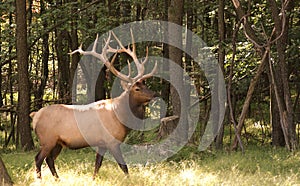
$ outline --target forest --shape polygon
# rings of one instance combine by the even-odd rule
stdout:
[[[167,73],[169,77],[156,76],[145,79],[146,86],[159,95],[159,103],[151,101],[146,109],[146,117],[157,118],[150,130],[131,131],[125,139],[126,144],[141,145],[158,144],[177,128],[186,142],[162,163],[145,169],[133,164],[133,175],[130,181],[124,181],[124,177],[114,164],[103,166],[106,172],[96,180],[96,184],[125,185],[166,185],[171,178],[171,184],[177,184],[173,170],[188,170],[186,174],[195,174],[198,179],[188,177],[183,171],[182,185],[192,185],[221,184],[230,185],[249,178],[249,186],[261,183],[257,176],[267,177],[264,183],[270,183],[287,185],[300,183],[298,176],[300,155],[299,149],[300,131],[300,2],[295,0],[219,0],[215,1],[201,0],[30,0],[23,1],[12,0],[0,0],[0,7],[0,154],[1,182],[10,185],[13,181],[18,185],[28,184],[34,180],[34,157],[39,148],[39,141],[33,129],[30,114],[46,106],[55,104],[80,105],[116,97],[120,92],[115,90],[116,77],[114,72],[106,66],[95,64],[96,59],[83,57],[78,53],[69,53],[78,49],[90,50],[96,37],[106,41],[108,31],[113,30],[120,39],[130,43],[122,43],[126,47],[133,47],[130,36],[136,41],[136,52],[139,58],[152,57],[163,60],[156,61],[160,74]],[[71,155],[77,157],[67,169],[75,169],[84,157],[90,160],[90,154],[94,155],[93,150],[82,150],[76,152],[65,150],[58,159],[58,166],[63,167]],[[114,61],[115,69],[125,74],[130,70],[127,61],[132,60],[129,55],[121,54],[116,50],[117,54],[108,58]],[[148,172],[150,176],[156,168],[161,170],[149,180],[141,180],[140,172]],[[248,165],[243,156],[254,159],[261,163],[261,172],[256,170],[260,165]],[[271,156],[269,163],[276,162],[272,170],[268,170],[263,162],[263,156]],[[215,62],[218,67],[218,72],[204,69],[206,64]],[[165,59],[172,61],[182,70],[174,73]],[[88,180],[87,172],[91,172],[93,160],[87,164],[91,167],[83,170],[80,176]],[[109,180],[110,172],[121,177],[121,181],[103,182]],[[127,29],[125,34],[116,31],[129,25],[133,27],[139,25],[138,29]],[[225,166],[226,162],[236,162],[240,160],[241,164],[251,168],[246,170],[233,163]],[[198,46],[193,38],[201,38],[201,49],[194,51],[194,46]],[[214,160],[220,160],[221,169],[216,172],[212,167],[218,165]],[[232,180],[221,174],[222,170],[231,172]],[[162,122],[164,117],[181,116],[170,121]],[[193,117],[183,115],[191,108],[197,108],[192,112]],[[215,127],[211,135],[206,133],[211,124]],[[208,135],[211,139],[204,149],[202,147]],[[205,59],[205,64],[200,64],[195,56]],[[70,185],[85,185],[84,181],[80,180]],[[195,121],[195,127],[191,133],[190,120]],[[162,177],[164,171],[168,174],[167,178],[155,183]],[[157,40],[147,40],[143,38],[162,37]],[[18,162],[13,162],[20,155],[24,158]],[[150,59],[150,67],[146,68],[147,73],[154,64]],[[154,23],[153,30],[148,29],[147,25]],[[168,30],[164,30],[163,24],[168,22]],[[133,67],[133,74],[140,70]],[[211,116],[219,119],[210,121]],[[207,175],[203,171],[213,172]],[[61,167],[61,172],[68,172]],[[97,77],[91,77],[92,72]],[[174,81],[179,86],[173,86]],[[184,97],[179,96],[183,91]],[[179,165],[173,164],[184,161]],[[85,63],[86,60],[95,61]],[[223,165],[220,158],[224,158]],[[292,174],[285,174],[286,170]],[[207,176],[212,180],[205,180]],[[28,172],[32,175],[29,179]]]

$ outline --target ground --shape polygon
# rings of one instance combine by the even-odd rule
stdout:
[[[16,185],[117,185],[200,185],[296,185],[300,185],[300,151],[292,153],[283,148],[274,148],[270,146],[247,146],[244,156],[241,152],[213,151],[198,152],[196,147],[186,147],[167,161],[163,162],[144,165],[129,164],[130,177],[125,176],[121,170],[115,162],[109,160],[105,160],[96,179],[92,180],[95,153],[92,149],[72,150],[64,149],[56,161],[56,164],[60,180],[55,180],[52,176],[48,168],[44,163],[42,170],[43,180],[36,180],[35,177],[34,157],[37,151],[25,152],[6,152],[1,155],[13,180]]]

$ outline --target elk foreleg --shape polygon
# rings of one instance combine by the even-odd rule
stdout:
[[[119,145],[116,145],[109,149],[110,152],[113,156],[124,173],[127,175],[129,174],[127,165],[126,164],[123,157],[121,152],[120,147]]]
[[[95,168],[93,178],[94,180],[96,176],[99,171],[100,167],[101,167],[104,155],[107,150],[108,149],[102,148],[99,147],[96,155]]]

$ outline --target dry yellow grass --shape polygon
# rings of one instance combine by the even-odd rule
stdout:
[[[300,152],[292,154],[283,149],[261,148],[248,148],[246,154],[242,155],[238,151],[230,154],[223,152],[207,152],[203,153],[195,152],[190,152],[191,148],[185,151],[187,157],[178,162],[173,161],[156,163],[145,165],[129,165],[130,177],[125,176],[116,163],[108,160],[104,161],[102,166],[96,179],[92,180],[93,169],[95,152],[91,150],[65,151],[57,159],[56,163],[60,180],[55,180],[45,163],[42,168],[42,180],[35,179],[35,171],[33,159],[36,152],[24,153],[16,153],[2,154],[2,157],[16,185],[65,185],[83,186],[104,185],[128,185],[145,186],[149,185],[153,186],[162,185],[226,185],[300,185]]]

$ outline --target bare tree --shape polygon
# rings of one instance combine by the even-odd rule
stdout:
[[[236,149],[238,141],[237,139],[237,135],[240,135],[249,107],[252,96],[256,85],[259,79],[261,74],[265,71],[269,62],[270,78],[271,88],[275,89],[274,90],[275,96],[271,96],[271,100],[274,97],[276,101],[272,102],[277,104],[279,113],[279,121],[283,134],[285,142],[286,148],[293,151],[296,147],[296,141],[295,124],[293,120],[293,114],[291,98],[290,91],[288,84],[287,65],[284,58],[284,54],[286,43],[286,18],[285,11],[289,9],[290,5],[289,0],[283,1],[282,4],[281,11],[277,6],[275,1],[271,0],[270,1],[272,12],[272,16],[274,20],[275,25],[272,32],[269,37],[265,32],[259,34],[263,34],[265,39],[264,43],[260,42],[254,31],[248,21],[247,16],[244,11],[241,5],[239,0],[232,0],[238,17],[243,23],[244,31],[245,36],[252,42],[255,47],[259,52],[261,56],[261,63],[258,68],[255,75],[250,84],[240,117],[238,121],[237,129],[237,133],[231,148]],[[270,54],[271,52],[270,48],[275,42],[277,45],[277,49],[279,61],[279,66],[280,70],[275,70],[274,66],[271,62]],[[283,92],[279,93],[281,92],[278,87],[283,86]],[[262,30],[266,30],[263,27]],[[272,38],[275,36],[275,39]]]
[[[285,53],[287,44],[288,34],[288,16],[284,12],[293,9],[294,3],[288,0],[282,1],[281,8],[277,7],[277,4],[275,0],[269,0],[271,6],[270,6],[274,23],[274,27],[273,32],[276,39],[271,42],[276,44],[277,54],[277,61],[274,65],[278,65],[278,68],[273,68],[274,64],[269,61],[270,72],[272,80],[272,84],[274,89],[276,99],[279,112],[281,128],[283,132],[284,137],[286,146],[289,150],[295,150],[297,145],[296,132],[296,126],[294,120],[294,114],[289,85],[288,76],[287,63],[285,59]],[[270,56],[268,60],[271,60]],[[280,89],[279,87],[284,87]]]

